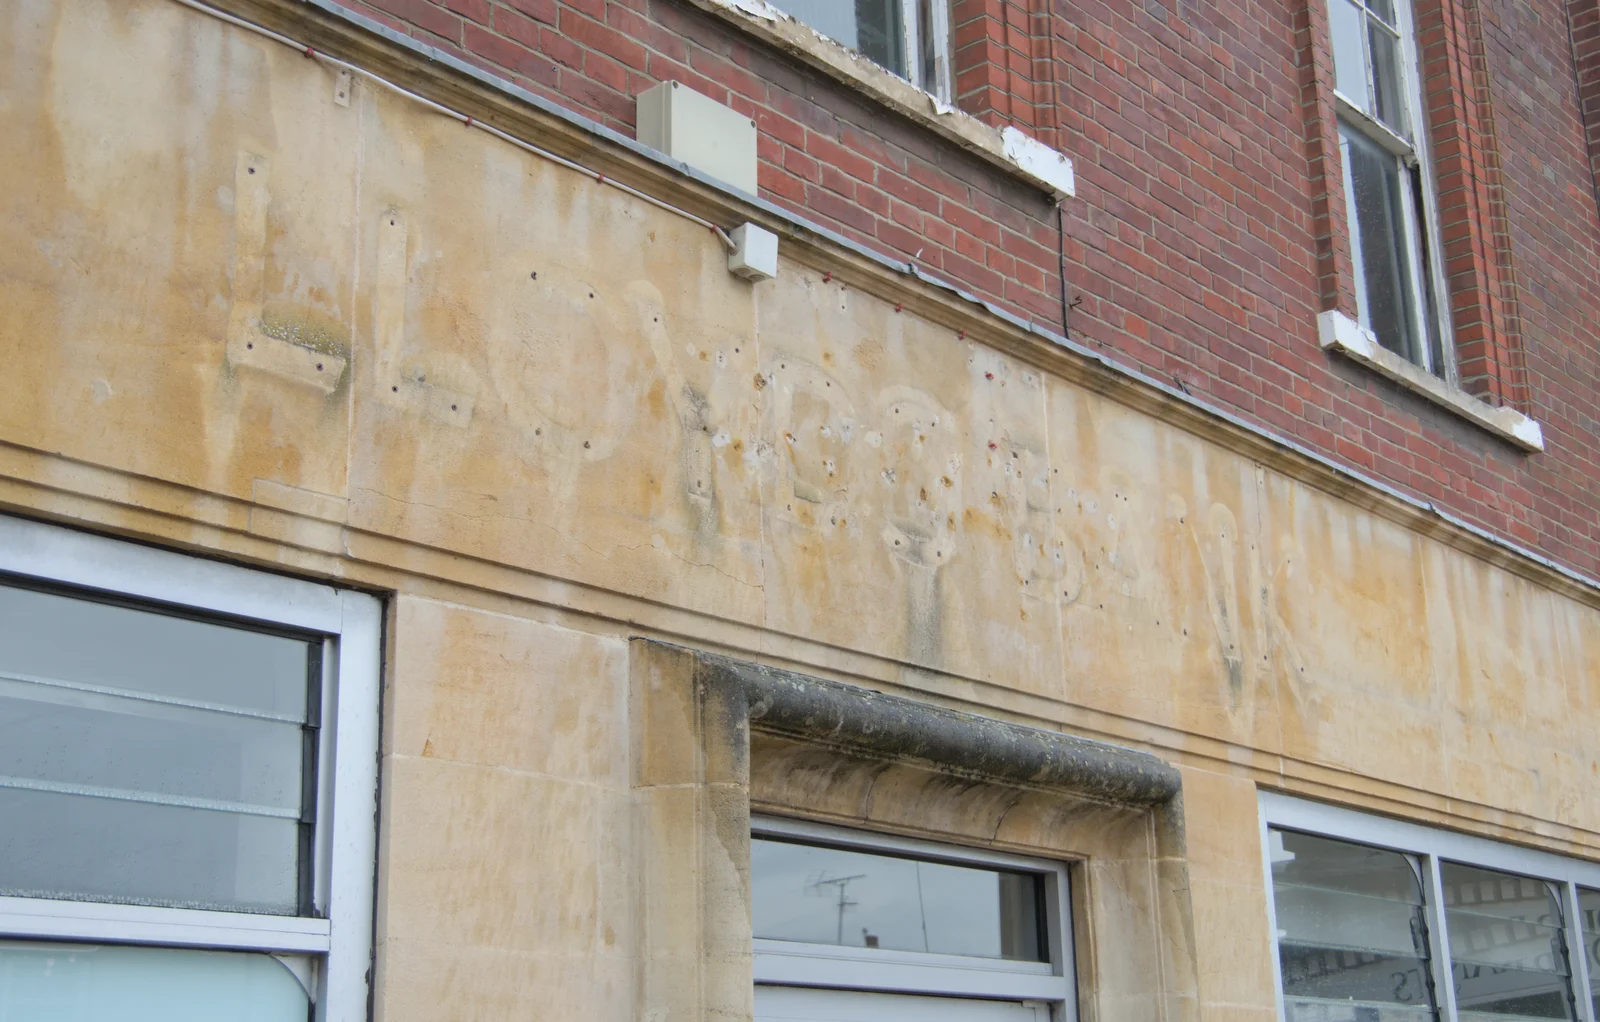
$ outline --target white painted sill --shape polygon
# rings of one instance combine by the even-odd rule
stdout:
[[[1492,405],[1450,384],[1400,356],[1382,347],[1371,332],[1343,313],[1331,310],[1318,314],[1318,327],[1323,349],[1338,352],[1527,451],[1540,452],[1545,450],[1541,426],[1537,421],[1509,407]]]
[[[1071,159],[1012,126],[996,129],[972,115],[943,102],[840,43],[820,33],[763,0],[690,0],[695,6],[736,25],[774,47],[810,65],[1050,195],[1058,202],[1075,194],[1075,178]]]

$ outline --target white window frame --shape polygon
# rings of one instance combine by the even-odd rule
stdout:
[[[901,5],[907,77],[912,84],[922,89],[925,76],[922,59],[920,5],[924,2],[930,4],[932,45],[936,60],[932,75],[934,87],[929,93],[943,104],[953,104],[954,89],[950,29],[950,11],[952,0],[901,0]]]
[[[1576,887],[1600,890],[1600,863],[1588,862],[1413,823],[1304,800],[1273,792],[1260,792],[1260,836],[1266,884],[1268,920],[1273,936],[1273,971],[1279,1020],[1286,1019],[1271,861],[1270,829],[1276,827],[1389,850],[1415,857],[1422,866],[1424,917],[1429,933],[1429,963],[1441,1022],[1456,1022],[1458,1017],[1447,928],[1445,924],[1440,864],[1442,860],[1546,880],[1558,887],[1578,1022],[1600,1022],[1594,1016]]]
[[[1040,875],[1045,881],[1046,930],[1050,944],[1050,962],[1020,962],[977,957],[840,946],[758,938],[753,941],[755,984],[1047,1002],[1057,1022],[1076,1022],[1076,984],[1067,865],[1060,862],[777,817],[752,816],[752,836],[781,838],[833,847]]]
[[[1413,328],[1422,344],[1420,367],[1453,385],[1458,385],[1458,367],[1454,348],[1452,311],[1445,273],[1438,213],[1438,199],[1425,105],[1421,93],[1421,70],[1412,0],[1393,0],[1398,31],[1399,81],[1404,97],[1405,113],[1415,141],[1405,139],[1362,109],[1337,89],[1333,88],[1337,119],[1400,159],[1407,171],[1418,170],[1422,185],[1424,210],[1418,210],[1408,180],[1402,194],[1403,220],[1408,243],[1407,279],[1412,289]],[[1358,228],[1353,216],[1352,176],[1341,148],[1342,179],[1346,195],[1346,215],[1359,311],[1365,316],[1365,288]],[[1362,47],[1369,90],[1376,86],[1365,11],[1362,15]],[[1434,353],[1427,341],[1430,307],[1443,365],[1436,365]],[[1424,245],[1432,258],[1424,271],[1422,249]],[[1345,0],[1323,0],[1330,6]],[[1333,14],[1330,8],[1327,13],[1331,30]]]
[[[20,575],[68,587],[80,587],[142,602],[255,621],[325,635],[313,887],[314,917],[291,917],[33,898],[0,897],[0,938],[128,944],[305,955],[314,959],[316,1022],[355,1022],[366,1019],[372,952],[379,732],[381,603],[371,596],[0,514],[0,575]]]

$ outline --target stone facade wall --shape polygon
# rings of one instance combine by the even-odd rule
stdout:
[[[1316,312],[1354,306],[1340,175],[1322,172],[1333,148],[1330,56],[1322,0],[1201,5],[1184,0],[1060,0],[1054,4],[964,3],[955,6],[959,102],[993,124],[1015,124],[1075,158],[1079,196],[1064,203],[1065,261],[1058,259],[1058,215],[1049,202],[861,94],[767,48],[740,28],[680,0],[348,0],[358,10],[630,134],[634,95],[660,79],[677,79],[756,118],[760,129],[760,194],[864,244],[923,267],[1023,316],[1059,328],[1064,269],[1071,336],[1584,572],[1600,572],[1600,505],[1594,497],[1600,427],[1589,405],[1600,379],[1591,326],[1600,319],[1600,224],[1567,12],[1559,0],[1531,0],[1483,14],[1473,0],[1418,5],[1462,386],[1496,404],[1510,404],[1542,422],[1549,450],[1531,457],[1318,346]],[[1571,8],[1580,53],[1586,55],[1593,18],[1580,3]]]
[[[648,869],[688,883],[710,866],[654,855],[646,809],[681,825],[695,792],[639,800],[634,638],[655,638],[1155,753],[1182,770],[1187,883],[1163,878],[1158,833],[1141,853],[1094,859],[1099,920],[1128,918],[1182,889],[1187,908],[1128,926],[1192,950],[1193,985],[1173,987],[1204,1020],[1269,1020],[1274,999],[1256,794],[1268,787],[1590,858],[1600,855],[1593,724],[1600,712],[1600,593],[1385,494],[822,240],[785,238],[779,278],[753,286],[727,274],[723,250],[703,227],[357,78],[352,89],[324,62],[167,0],[31,0],[5,8],[0,223],[0,509],[382,593],[388,601],[376,1012],[381,1019],[637,1019]],[[607,175],[726,223],[750,210],[399,48],[307,18],[315,42],[539,144],[598,163]],[[1177,951],[1089,943],[1094,982],[1124,991]],[[806,793],[762,766],[758,749],[748,798],[798,811]],[[932,800],[917,805],[963,840],[977,819]],[[1053,823],[1015,846],[1048,851]]]

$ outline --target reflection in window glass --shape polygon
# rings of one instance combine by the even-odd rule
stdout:
[[[825,36],[854,50],[897,75],[906,77],[905,33],[899,0],[780,0],[775,5]]]
[[[117,946],[0,941],[0,1022],[106,1022],[212,1022],[223,1018],[235,1022],[306,1022],[310,1000],[301,981],[284,962],[269,954]],[[309,960],[299,960],[300,969],[309,971]]]
[[[1033,874],[915,860],[882,854],[808,845],[757,837],[752,839],[751,860],[754,936],[758,938],[1031,961],[1048,961],[1048,948],[1042,937],[1042,878]]]
[[[1582,950],[1588,966],[1589,984],[1589,997],[1594,1009],[1593,1016],[1600,1019],[1600,891],[1579,888],[1577,893],[1579,902],[1583,945]]]
[[[1372,113],[1397,134],[1409,139],[1410,131],[1405,111],[1405,98],[1401,87],[1402,75],[1398,35],[1375,20],[1370,20],[1370,53],[1375,101]]]
[[[1367,109],[1369,102],[1369,89],[1364,46],[1362,37],[1365,17],[1360,8],[1346,0],[1330,0],[1329,13],[1335,71],[1335,88],[1360,109]]]
[[[1357,274],[1357,295],[1362,324],[1370,328],[1384,347],[1420,365],[1423,357],[1416,339],[1412,289],[1409,284],[1409,231],[1403,210],[1405,182],[1399,159],[1340,121],[1341,155],[1344,166],[1352,252]]]
[[[1441,863],[1442,890],[1459,1016],[1462,1020],[1515,1019],[1572,1019],[1572,1002],[1562,914],[1555,888],[1544,881],[1452,863]]]
[[[1273,887],[1286,1022],[1420,1022],[1434,1017],[1420,879],[1412,859],[1398,853],[1286,831],[1272,830],[1271,843]]]
[[[286,914],[302,910],[301,851],[309,833],[302,811],[313,674],[321,643],[0,584],[0,820],[0,894]]]

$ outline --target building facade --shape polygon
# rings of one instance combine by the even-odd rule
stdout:
[[[1600,12],[1592,0],[1117,0],[855,0],[16,0],[0,13],[0,885],[0,1022],[91,1018],[809,1020],[1369,1022],[1600,1017],[1600,501]]]

